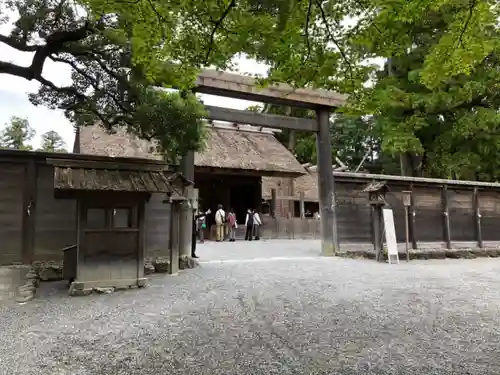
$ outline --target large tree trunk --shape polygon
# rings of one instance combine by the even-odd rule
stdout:
[[[412,154],[407,152],[400,154],[400,171],[401,176],[418,177],[423,177],[423,167],[422,169],[423,156]]]

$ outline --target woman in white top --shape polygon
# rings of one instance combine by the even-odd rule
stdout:
[[[255,240],[259,240],[260,238],[260,227],[262,224],[259,213],[255,210],[253,212],[253,224],[254,228],[253,233],[254,231]]]

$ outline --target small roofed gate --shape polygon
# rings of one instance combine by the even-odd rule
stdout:
[[[140,165],[114,165],[110,163],[95,163],[86,166],[80,161],[54,160],[54,186],[56,198],[77,199],[77,245],[65,250],[64,273],[71,283],[70,290],[71,295],[85,294],[95,288],[124,288],[136,286],[140,287],[145,285],[144,270],[144,245],[145,223],[144,218],[145,204],[152,193],[164,193],[169,196],[176,191],[174,185],[186,183],[178,174],[167,177],[158,166],[150,166],[153,170],[143,170]]]

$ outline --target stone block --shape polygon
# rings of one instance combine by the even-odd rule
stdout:
[[[156,271],[155,267],[151,261],[146,261],[144,265],[144,274],[147,275],[155,273]]]
[[[93,293],[93,289],[89,288],[90,289],[78,289],[70,288],[69,292],[67,293],[71,296],[87,296]]]
[[[63,266],[61,263],[53,262],[37,262],[34,266],[39,277],[41,281],[59,281],[63,279]]]
[[[115,289],[114,287],[96,287],[98,288],[93,288],[93,291],[99,294],[110,294],[114,293]]]
[[[196,261],[196,260],[189,256],[184,255],[179,257],[179,269],[181,270],[186,269],[190,269],[195,268],[198,264]]]
[[[170,260],[165,258],[158,258],[154,260],[153,260],[152,264],[154,268],[154,271],[158,273],[168,273],[170,268]]]

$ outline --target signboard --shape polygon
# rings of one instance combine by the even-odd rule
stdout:
[[[396,262],[399,263],[398,251],[397,244],[393,213],[392,209],[383,209],[384,230],[388,256],[389,263],[391,263],[392,258],[396,257]]]

